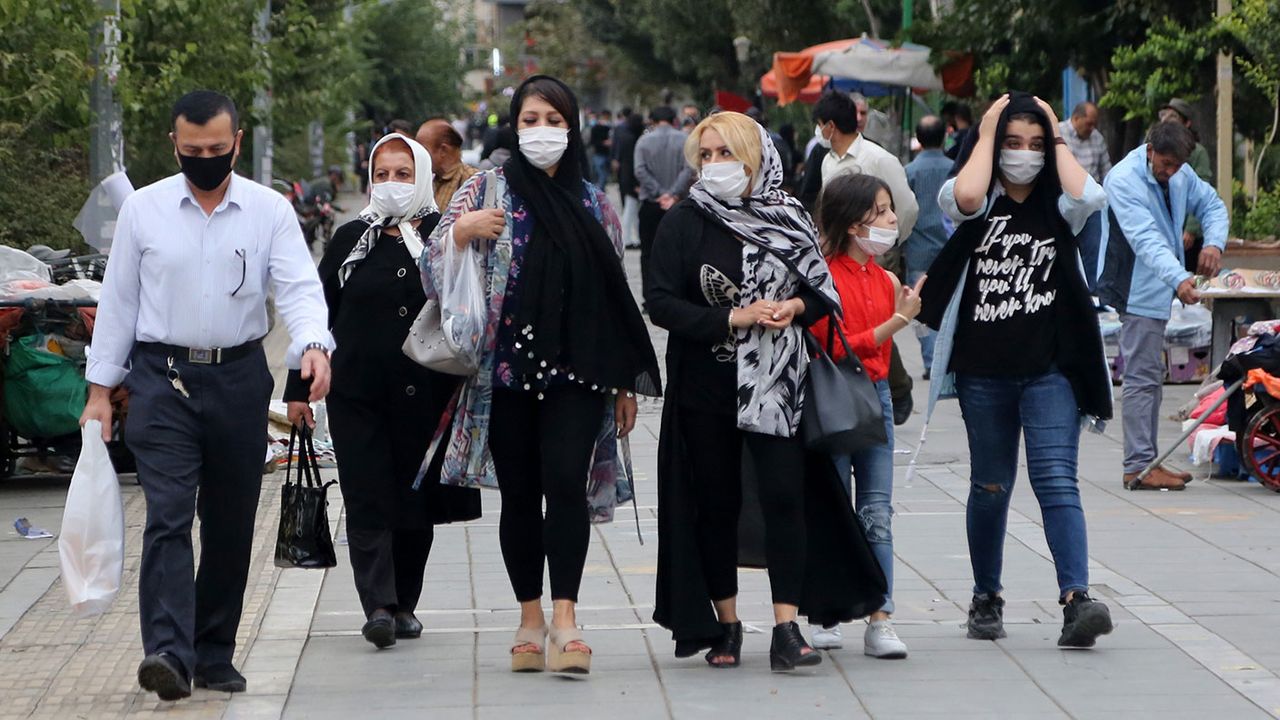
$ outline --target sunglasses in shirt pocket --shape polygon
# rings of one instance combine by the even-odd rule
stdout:
[[[231,297],[238,299],[261,298],[263,287],[261,261],[260,254],[255,247],[236,246],[230,251],[224,263],[224,284]]]

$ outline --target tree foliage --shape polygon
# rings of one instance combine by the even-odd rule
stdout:
[[[398,118],[420,121],[431,115],[455,111],[462,102],[458,91],[459,69],[458,34],[445,25],[443,16],[435,4],[414,0],[391,0],[384,2],[369,2],[360,9],[356,20],[357,46],[364,61],[369,80],[361,98],[367,117],[378,123]]]
[[[1157,109],[1171,98],[1177,97],[1192,101],[1199,99],[1206,89],[1213,90],[1205,81],[1205,69],[1213,57],[1220,42],[1219,35],[1212,25],[1188,28],[1168,18],[1161,18],[1148,32],[1142,43],[1117,47],[1112,57],[1113,71],[1110,75],[1107,91],[1100,99],[1100,105],[1121,110],[1125,120],[1137,119],[1147,121],[1155,116]]]

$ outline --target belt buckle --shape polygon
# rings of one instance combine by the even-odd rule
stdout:
[[[194,364],[214,364],[220,362],[221,349],[188,348],[188,361]]]

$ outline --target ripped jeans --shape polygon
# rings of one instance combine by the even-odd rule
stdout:
[[[1060,598],[1073,590],[1088,590],[1088,552],[1085,521],[1079,493],[1077,474],[1081,421],[1070,381],[1056,369],[1035,377],[987,377],[957,374],[956,385],[970,449],[971,483],[966,512],[968,543],[976,594],[1000,593],[1003,553],[1010,498],[1017,472],[1019,435],[1025,436],[1029,481],[1041,510],[1045,536],[1055,564]]]
[[[839,474],[848,492],[851,488],[851,475],[855,480],[854,501],[857,514],[862,523],[873,552],[885,575],[888,591],[880,611],[891,614],[895,609],[892,599],[893,577],[893,555],[891,530],[894,432],[892,402],[888,380],[882,380],[875,383],[881,401],[885,422],[887,443],[862,449],[850,455],[835,456],[834,460]]]

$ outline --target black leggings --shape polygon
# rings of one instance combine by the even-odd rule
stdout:
[[[698,521],[695,530],[708,590],[713,602],[737,596],[738,523],[742,500],[742,452],[744,447],[751,453],[765,525],[766,558],[773,602],[798,605],[802,594],[806,552],[803,482],[804,462],[803,448],[799,440],[737,430],[732,416],[681,407],[679,411],[697,506]]]
[[[552,598],[577,601],[590,535],[586,490],[593,448],[604,418],[604,397],[599,393],[576,386],[560,386],[545,391],[545,399],[539,400],[536,393],[499,389],[493,389],[489,442],[502,500],[499,533],[504,562],[519,603],[541,598],[544,558],[549,569]],[[543,518],[542,502],[545,495],[547,512]]]

